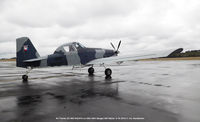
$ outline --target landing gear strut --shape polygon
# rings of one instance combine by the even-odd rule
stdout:
[[[94,68],[92,67],[91,66],[88,70],[89,75],[91,75],[91,77],[94,73]]]
[[[28,73],[33,69],[30,67],[28,67],[28,69],[24,75],[22,75],[22,79],[24,83],[28,82]]]

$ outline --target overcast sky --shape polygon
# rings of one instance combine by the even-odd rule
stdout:
[[[54,52],[55,49],[61,44],[72,41],[78,41],[86,46],[93,47],[112,48],[109,43],[112,42],[117,45],[119,40],[123,40],[120,51],[123,53],[137,53],[143,50],[151,51],[183,47],[187,50],[190,49],[200,49],[200,0],[0,0],[0,58],[5,57],[14,57],[16,52],[16,38],[26,36],[30,38],[38,51],[41,55],[46,55]]]

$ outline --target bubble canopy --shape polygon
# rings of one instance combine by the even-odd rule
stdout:
[[[77,42],[69,42],[71,43],[66,43],[58,47],[55,52],[67,52],[76,51],[83,48],[87,48],[85,46]]]

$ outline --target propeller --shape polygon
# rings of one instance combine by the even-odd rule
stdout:
[[[111,43],[110,42],[111,46],[115,49],[113,50],[116,50],[113,44]]]
[[[110,43],[113,48],[115,51],[116,56],[118,53],[119,55],[119,48],[121,44],[121,40],[120,40],[117,47],[117,51],[115,47],[112,43]]]

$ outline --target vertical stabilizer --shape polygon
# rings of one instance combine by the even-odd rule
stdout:
[[[16,66],[19,67],[27,67],[27,65],[22,61],[32,59],[40,57],[37,51],[28,37],[20,37],[22,38],[17,38],[16,41]]]

